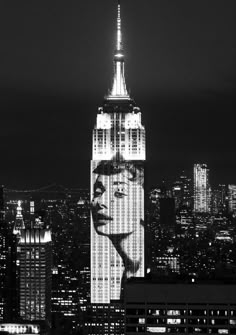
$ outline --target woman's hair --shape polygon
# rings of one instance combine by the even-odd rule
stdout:
[[[135,182],[142,186],[143,186],[144,182],[144,173],[143,162],[141,161],[124,161],[110,160],[108,161],[100,161],[96,168],[93,171],[93,173],[101,175],[112,175],[119,174],[125,171],[127,171],[132,175],[129,179],[130,181]]]

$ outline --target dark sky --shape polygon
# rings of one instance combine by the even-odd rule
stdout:
[[[111,85],[113,68],[112,62],[115,40],[116,0],[61,1],[1,0],[0,5],[0,147],[1,156],[0,182],[8,187],[36,187],[55,182],[68,186],[89,187],[89,161],[91,157],[91,137],[98,106],[102,104],[103,97]],[[147,135],[147,160],[148,182],[150,186],[171,175],[176,175],[184,168],[191,168],[194,162],[206,162],[210,166],[212,183],[236,183],[236,123],[234,119],[236,101],[235,97],[236,77],[236,0],[121,0],[123,33],[126,58],[126,82],[136,102],[142,109]]]

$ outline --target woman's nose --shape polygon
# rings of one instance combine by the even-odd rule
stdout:
[[[98,210],[107,209],[108,207],[104,204],[101,203],[101,199],[99,198],[95,198],[92,203],[94,205],[92,206],[96,208],[96,210]]]

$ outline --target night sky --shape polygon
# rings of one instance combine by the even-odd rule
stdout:
[[[61,1],[1,0],[0,5],[0,132],[0,183],[9,188],[34,188],[56,182],[65,186],[89,187],[89,166],[91,157],[92,133],[98,106],[102,104],[104,96],[111,86],[113,71],[113,53],[115,46],[116,0]],[[158,184],[161,179],[178,175],[182,168],[191,168],[194,162],[206,162],[210,169],[212,183],[236,183],[236,123],[234,119],[236,101],[235,97],[236,77],[236,0],[230,0],[121,0],[123,38],[126,58],[126,82],[132,96],[141,108],[147,135],[147,182],[149,187]]]

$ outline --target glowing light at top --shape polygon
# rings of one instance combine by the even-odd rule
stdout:
[[[124,57],[122,43],[121,21],[121,11],[120,0],[118,0],[117,15],[117,35],[116,48],[114,56],[114,73],[112,89],[110,93],[107,98],[110,100],[115,100],[119,99],[124,100],[130,99],[129,95],[127,91],[126,86],[124,72]]]
[[[120,1],[118,0],[118,7],[117,22],[117,51],[120,50],[122,50],[122,44],[121,29],[121,22],[120,7]]]
[[[13,229],[13,234],[16,235],[20,235],[22,230],[23,229],[25,228],[22,212],[22,202],[19,200],[17,203],[17,210],[15,222]]]
[[[23,218],[22,213],[21,201],[19,200],[17,204],[17,211],[16,218],[19,219],[19,218],[22,219]]]

